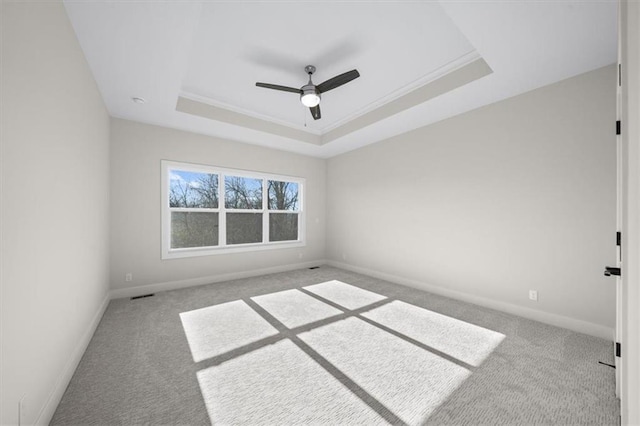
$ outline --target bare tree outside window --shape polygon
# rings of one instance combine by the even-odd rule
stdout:
[[[298,210],[298,184],[293,182],[276,181],[270,180],[268,182],[268,208],[271,210]]]
[[[218,175],[214,174],[185,172],[181,171],[174,171],[171,176],[169,198],[170,207],[195,208],[218,208],[218,188],[219,182]]]
[[[180,212],[171,212],[171,248],[201,247],[214,246],[218,246],[218,213]]]
[[[172,171],[170,176],[169,199],[169,207],[178,208],[213,209],[218,208],[218,200],[219,196],[218,185],[219,179],[217,174],[199,173],[184,171]],[[218,245],[218,224],[219,218],[218,213],[206,212],[183,211],[171,213],[171,248],[178,248],[213,246]]]
[[[227,247],[245,246],[248,251],[255,245],[266,245],[270,243],[304,242],[303,227],[302,197],[303,183],[300,179],[289,180],[265,173],[225,170],[207,166],[166,162],[167,166],[163,166],[163,177],[166,178],[163,198],[165,205],[163,212],[163,251],[163,258],[184,257],[221,252]],[[277,248],[280,244],[272,246]]]
[[[263,206],[262,179],[232,176],[225,176],[225,207],[230,210],[226,215],[226,234],[227,244],[231,245],[236,244],[259,243],[263,242],[262,225],[262,221],[263,213],[235,213],[230,211],[233,209],[243,209],[262,210]]]
[[[257,179],[233,176],[225,176],[225,207],[231,209],[262,209],[262,179]]]
[[[280,211],[297,211],[299,195],[298,184],[293,182],[268,180],[268,207],[271,211],[269,215],[269,241],[293,241],[298,239],[298,213],[284,213]]]

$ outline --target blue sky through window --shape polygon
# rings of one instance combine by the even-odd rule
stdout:
[[[225,205],[227,208],[242,209],[262,209],[262,179],[225,175]]]
[[[218,208],[218,175],[212,174],[179,170],[170,170],[170,207]]]
[[[206,177],[207,173],[201,173],[193,172],[178,170],[171,170],[170,173],[171,186],[182,184],[187,184],[191,187],[199,187],[201,178]]]

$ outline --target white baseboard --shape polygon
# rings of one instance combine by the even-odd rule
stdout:
[[[339,268],[381,279],[398,284],[410,287],[466,302],[493,309],[540,322],[608,340],[615,339],[615,333],[612,328],[556,314],[541,311],[505,302],[499,301],[446,288],[429,284],[419,281],[336,261],[328,260],[326,264]]]
[[[269,274],[289,271],[327,264],[325,259],[318,260],[305,262],[251,270],[195,278],[182,280],[157,283],[147,285],[115,289],[111,290],[110,295],[111,299],[133,297],[163,291],[174,290],[232,280],[252,277]]]
[[[50,422],[61,399],[83,355],[94,334],[97,327],[110,301],[109,293],[107,293],[104,298],[98,310],[93,317],[58,378],[54,387],[45,404],[38,415],[35,425],[48,425]]]

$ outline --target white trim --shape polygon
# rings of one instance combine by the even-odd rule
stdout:
[[[493,309],[536,321],[605,339],[610,341],[615,334],[613,328],[608,327],[568,317],[541,311],[505,302],[495,300],[425,283],[420,281],[394,275],[370,269],[339,262],[332,260],[327,260],[328,265],[384,280],[466,302]]]
[[[319,260],[271,267],[230,273],[221,274],[174,281],[163,282],[140,286],[124,288],[112,289],[110,293],[111,299],[126,298],[164,291],[176,290],[179,289],[204,285],[233,280],[253,277],[263,275],[290,271],[312,267],[325,265],[327,263],[325,259],[319,259]]]
[[[305,126],[271,116],[259,113],[202,95],[197,94],[192,91],[184,89],[180,91],[179,96],[188,100],[223,109],[239,114],[312,134],[316,136],[323,136],[329,132],[351,121],[388,103],[414,91],[428,84],[481,58],[479,52],[474,49],[416,79],[397,89],[363,106],[340,119],[324,127],[317,128]]]
[[[623,192],[624,172],[623,174],[624,167],[623,142],[621,133],[616,135],[616,231],[622,233],[623,229],[623,203],[624,197]],[[618,58],[616,72],[616,120],[621,122],[623,92],[622,94],[621,76],[618,71],[621,67],[622,55],[622,46],[621,42],[622,36],[621,15],[622,9],[620,4],[618,4]],[[623,321],[623,284],[621,275],[615,278],[616,293],[615,314],[615,331],[614,342],[620,343],[624,340],[622,327]],[[612,349],[615,368],[615,396],[622,400],[621,378],[625,367],[620,358],[616,356],[617,349],[617,345],[613,345]],[[616,266],[622,269],[622,246],[615,246],[616,258]]]
[[[219,209],[217,208],[179,208],[173,207],[170,211],[177,212],[191,212],[210,213],[219,213]],[[256,211],[252,211],[250,212],[254,212]]]
[[[321,129],[321,135],[324,136],[328,133],[348,123],[353,120],[387,104],[421,88],[483,57],[474,49],[447,63],[439,67],[425,75],[409,83],[390,93],[379,98],[357,110],[347,115],[333,123]]]
[[[240,114],[257,119],[288,127],[297,130],[306,132],[318,136],[322,134],[321,130],[303,126],[297,123],[294,123],[263,114],[243,108],[205,96],[199,95],[193,92],[185,90],[181,90],[178,96],[189,100],[224,109]]]
[[[39,425],[47,425],[49,424],[62,397],[94,334],[105,312],[110,300],[110,292],[107,292],[101,304],[75,348],[58,378],[46,402],[40,411],[34,424]]]
[[[298,241],[285,241],[279,242],[258,243],[235,244],[227,245],[223,247],[187,248],[172,249],[169,254],[164,254],[162,260],[169,260],[183,258],[206,256],[256,251],[305,247],[307,243]]]
[[[304,189],[306,185],[306,178],[282,175],[264,172],[225,168],[216,166],[166,160],[161,160],[161,259],[165,260],[232,253],[302,247],[306,245],[305,196]],[[218,207],[213,209],[209,208],[170,208],[168,194],[171,183],[171,176],[170,171],[175,169],[198,173],[214,174],[218,176]],[[289,241],[269,241],[269,215],[272,211],[268,209],[268,192],[267,181],[278,181],[291,182],[298,185],[298,209],[286,212],[298,215],[298,233],[297,240]],[[171,215],[172,211],[204,212],[218,212],[218,245],[206,247],[171,248]],[[262,183],[262,209],[233,209],[225,207],[225,176],[255,179],[260,179]],[[226,213],[257,213],[262,214],[263,238],[262,242],[242,244],[227,244],[226,237]]]
[[[226,222],[227,217],[226,214],[219,213],[218,220],[218,244],[224,247],[228,246],[227,245],[227,241]],[[218,204],[218,208],[225,203],[225,198],[224,189],[226,185],[226,175],[222,173],[217,176],[219,176],[219,190],[220,192]],[[168,237],[169,240],[167,244],[162,246],[163,259],[168,247],[170,250],[170,237]],[[166,225],[169,233],[171,232],[170,222]],[[166,197],[167,190],[163,188],[163,193]],[[173,257],[178,257],[177,255]]]
[[[622,31],[621,38],[622,90],[623,95],[621,109],[622,137],[624,153],[623,172],[623,183],[622,294],[622,341],[621,362],[623,366],[621,377],[621,425],[640,425],[640,362],[640,286],[640,110],[640,3],[636,1],[626,0],[619,3],[622,8],[620,26]]]
[[[265,212],[265,209],[261,208],[262,209],[244,209],[228,208],[229,207],[225,208],[225,211],[229,213],[242,213],[257,214],[261,214]],[[176,211],[176,209],[172,207],[172,211]],[[199,209],[194,209],[195,212]]]
[[[262,214],[262,242],[269,242],[269,214]],[[267,179],[262,179],[262,191],[263,195],[262,200],[262,208],[261,213],[266,212],[268,207],[268,202],[269,198],[268,189]],[[236,212],[239,210],[235,210]]]

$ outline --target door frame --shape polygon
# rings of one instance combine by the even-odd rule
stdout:
[[[620,56],[622,89],[621,108],[622,188],[622,228],[623,232],[622,249],[621,313],[621,357],[620,388],[622,425],[640,424],[640,343],[640,2],[636,0],[621,0],[619,4],[620,8]]]
[[[622,400],[621,378],[624,368],[618,356],[617,345],[624,340],[623,333],[623,282],[621,276],[616,276],[615,282],[616,292],[614,347],[613,346],[615,370],[615,395]],[[623,226],[623,214],[624,202],[623,187],[624,183],[623,144],[621,132],[616,131],[616,231],[620,233],[624,239]],[[618,61],[616,69],[616,118],[617,122],[621,122],[623,96],[622,91],[621,71],[622,53],[622,4],[618,4]],[[622,242],[620,245],[616,245],[616,266],[622,269]],[[618,126],[616,122],[616,130]]]

